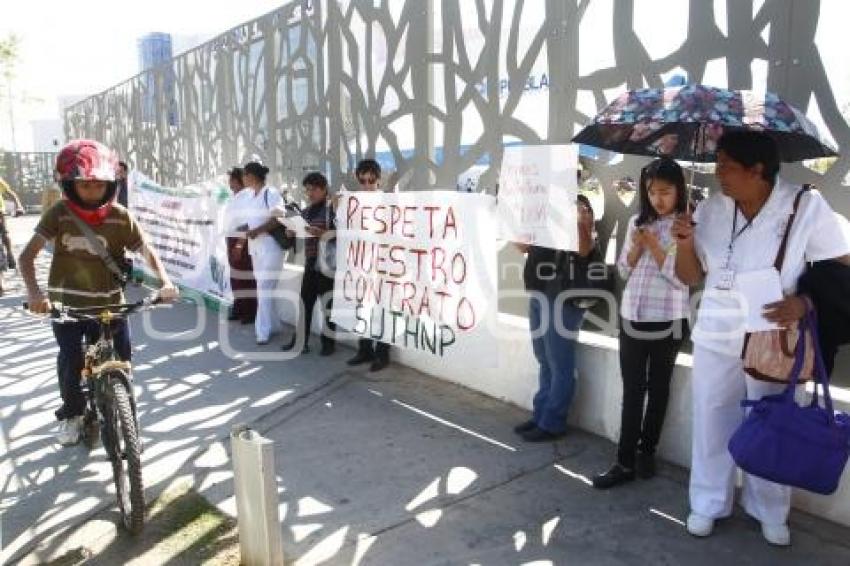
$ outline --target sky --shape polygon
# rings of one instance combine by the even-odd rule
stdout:
[[[150,32],[163,32],[187,36],[213,36],[285,4],[287,0],[241,0],[226,2],[206,0],[81,0],[74,2],[55,0],[5,0],[0,20],[0,38],[12,32],[22,39],[20,60],[14,85],[18,95],[28,98],[28,103],[15,102],[16,147],[20,150],[29,150],[32,143],[30,120],[59,118],[57,96],[90,94],[102,91],[138,73],[136,38]],[[2,110],[0,117],[0,148],[11,148],[11,139],[4,87]]]

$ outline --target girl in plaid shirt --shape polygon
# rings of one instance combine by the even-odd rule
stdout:
[[[620,307],[621,321],[619,346],[623,391],[620,437],[616,462],[609,470],[593,478],[594,488],[605,489],[633,480],[637,476],[647,479],[655,474],[654,454],[661,432],[668,402],[671,377],[676,357],[688,327],[689,297],[688,287],[675,276],[676,244],[671,234],[671,227],[677,215],[686,212],[688,203],[684,175],[679,165],[672,159],[662,158],[652,162],[641,170],[639,193],[640,213],[630,219],[625,243],[617,263],[620,274],[627,281]]]

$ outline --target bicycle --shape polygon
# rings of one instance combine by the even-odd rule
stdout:
[[[112,467],[119,509],[124,527],[132,534],[139,534],[144,526],[145,510],[144,490],[141,465],[141,445],[136,407],[130,375],[131,363],[118,359],[113,344],[112,323],[144,309],[151,308],[161,301],[156,297],[149,297],[139,302],[80,308],[54,306],[49,315],[55,322],[62,323],[82,321],[96,321],[100,328],[100,336],[93,344],[85,343],[84,363],[81,375],[82,387],[86,400],[82,440],[90,449],[97,443],[98,433]]]

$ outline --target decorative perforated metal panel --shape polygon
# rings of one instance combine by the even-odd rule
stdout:
[[[472,170],[482,174],[479,186],[493,190],[504,143],[562,143],[622,89],[661,85],[673,75],[730,88],[769,88],[823,122],[840,150],[850,146],[850,127],[845,116],[850,104],[850,76],[830,45],[841,46],[842,29],[835,25],[845,9],[842,0],[615,0],[380,0],[300,1],[291,3],[234,29],[154,70],[83,101],[66,112],[66,125],[69,136],[92,136],[112,145],[134,166],[169,184],[183,184],[223,173],[228,167],[257,155],[271,167],[275,182],[296,187],[306,169],[326,170],[335,185],[345,182],[358,158],[375,155],[393,170],[385,183],[407,189],[453,186]],[[635,174],[645,159],[627,158],[615,163],[587,162],[604,192],[604,216],[599,229],[604,242],[638,203],[619,198],[615,180]],[[850,157],[844,155],[823,174],[799,165],[785,167],[786,176],[819,184],[839,211],[850,211],[850,199],[840,187],[850,170]],[[711,185],[709,176],[696,174],[696,183]]]

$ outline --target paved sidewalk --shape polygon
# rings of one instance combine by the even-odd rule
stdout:
[[[151,321],[165,336],[157,340],[146,335],[139,317],[133,323],[137,390],[146,445],[144,471],[149,501],[174,482],[183,480],[227,513],[235,511],[227,437],[233,424],[247,422],[275,441],[281,519],[288,564],[690,564],[850,564],[850,530],[797,512],[791,518],[794,544],[789,550],[770,547],[762,540],[757,523],[740,514],[720,523],[714,536],[702,541],[689,537],[681,526],[687,512],[686,470],[662,464],[659,477],[602,493],[590,488],[587,478],[610,463],[615,447],[606,440],[573,429],[560,443],[523,445],[510,429],[527,415],[515,407],[396,365],[379,374],[348,368],[343,361],[353,352],[344,347],[329,359],[313,353],[288,362],[255,362],[231,359],[221,351],[228,339],[238,349],[254,350],[252,331],[208,315],[197,338],[190,334],[195,319],[208,314],[188,304],[154,312]],[[55,350],[49,327],[14,309],[21,300],[13,295],[0,299],[0,501],[4,558],[14,555],[25,564],[45,562],[85,546],[96,553],[85,564],[98,564],[97,546],[126,544],[128,560],[145,552],[103,519],[115,515],[110,472],[102,451],[57,447],[52,441],[52,411],[59,405],[53,368]],[[279,339],[263,350],[277,350]],[[177,555],[168,564],[183,563]]]

